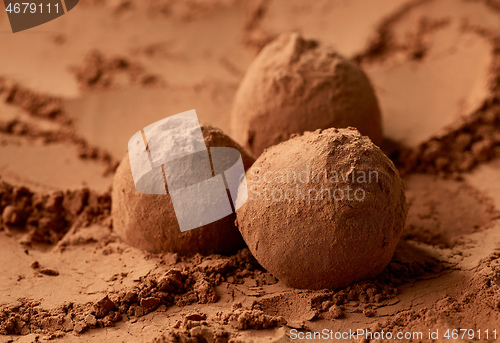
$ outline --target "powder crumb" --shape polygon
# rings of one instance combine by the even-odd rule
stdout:
[[[371,309],[365,309],[364,311],[363,309],[363,314],[367,317],[374,317],[376,315],[376,311],[375,311]]]
[[[159,76],[149,73],[139,64],[123,57],[107,57],[99,51],[91,51],[85,58],[83,62],[80,66],[73,68],[73,72],[80,86],[83,91],[92,91],[113,89],[122,87],[135,85],[144,86],[163,86],[165,83]]]
[[[333,318],[335,319],[339,319],[344,318],[344,313],[341,307],[336,305],[332,305],[328,310],[329,315]]]
[[[218,312],[217,317],[218,321],[222,324],[228,324],[235,328],[239,330],[256,329],[266,329],[283,325],[285,325],[286,321],[283,317],[266,315],[262,310],[254,310],[237,309],[227,312]]]
[[[115,309],[116,307],[115,303],[107,296],[105,296],[105,297],[95,304],[94,310],[97,318],[102,318],[109,314],[109,312]]]
[[[86,316],[85,321],[88,325],[93,326],[95,326],[97,324],[97,320],[95,316],[91,314],[90,314]]]
[[[159,305],[161,301],[158,298],[154,297],[147,297],[149,298],[145,298],[141,299],[140,306],[149,311],[155,310]]]
[[[86,324],[81,322],[77,322],[74,326],[74,329],[75,333],[80,334],[82,333],[88,328]]]
[[[59,274],[60,273],[56,270],[49,268],[41,268],[40,270],[39,268],[39,273],[50,276],[58,276]]]

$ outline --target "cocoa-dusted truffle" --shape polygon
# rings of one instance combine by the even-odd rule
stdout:
[[[318,129],[355,127],[364,135],[368,135],[375,144],[380,145],[382,140],[381,117],[378,103],[372,87],[364,72],[356,65],[342,57],[333,50],[314,41],[304,39],[297,34],[283,34],[264,48],[248,68],[235,97],[231,117],[232,136],[256,156],[260,155],[264,149],[288,139],[291,134]]]
[[[222,253],[232,253],[245,246],[244,242],[234,223],[236,218],[234,213],[219,220],[198,228],[181,232],[171,198],[168,194],[144,194],[136,190],[132,174],[128,152],[120,164],[113,179],[112,202],[112,214],[114,231],[125,241],[133,246],[153,252],[177,252],[183,255]],[[252,165],[255,159],[241,147],[219,129],[201,123],[201,130],[207,147],[232,147],[240,151],[243,164],[246,170]]]
[[[404,186],[394,165],[375,144],[353,128],[309,132],[267,149],[247,172],[248,202],[237,211],[237,224],[247,245],[260,264],[276,277],[291,287],[313,289],[338,289],[360,280],[373,277],[380,273],[390,261],[404,226],[407,213]]]

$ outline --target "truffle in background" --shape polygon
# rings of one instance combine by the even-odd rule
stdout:
[[[248,68],[235,97],[231,117],[231,135],[256,156],[260,155],[265,149],[288,139],[291,134],[319,129],[355,127],[364,135],[369,136],[374,143],[380,146],[382,139],[381,116],[379,106],[373,89],[366,75],[358,66],[342,57],[332,49],[315,41],[304,39],[297,34],[283,34],[264,48]]]

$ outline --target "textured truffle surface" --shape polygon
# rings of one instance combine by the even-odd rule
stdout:
[[[237,224],[250,250],[264,268],[291,287],[313,289],[337,289],[363,279],[374,277],[382,271],[390,261],[405,224],[407,209],[403,183],[394,165],[375,144],[352,128],[309,132],[267,149],[247,172],[249,199],[245,205],[237,211]]]
[[[355,127],[364,135],[368,135],[375,144],[380,145],[382,140],[381,117],[378,103],[372,87],[364,72],[356,65],[342,57],[330,48],[313,41],[304,39],[297,34],[283,34],[264,48],[248,69],[240,85],[235,98],[231,115],[231,124],[232,136],[256,156],[260,155],[264,149],[288,139],[291,134],[319,129]]]
[[[132,176],[128,153],[122,160],[117,170],[113,182],[112,199],[112,213],[114,230],[121,238],[132,246],[153,252],[175,252],[185,255],[220,253],[233,253],[242,248],[245,244],[234,223],[236,218],[234,213],[210,224],[191,230],[181,232],[179,226],[171,199],[169,195],[143,194],[136,190]],[[243,163],[246,169],[250,167],[254,161],[253,157],[219,129],[201,123],[201,127],[205,141],[206,147],[233,147],[240,151]]]

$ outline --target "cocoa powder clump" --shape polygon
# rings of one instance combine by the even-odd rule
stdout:
[[[26,233],[23,243],[30,244],[34,242],[56,244],[64,237],[71,227],[77,228],[90,226],[92,224],[99,223],[105,226],[110,226],[110,220],[111,202],[110,193],[106,192],[101,194],[86,188],[62,191],[34,192],[25,187],[13,186],[0,179],[0,211],[1,215],[0,230],[17,231]]]

